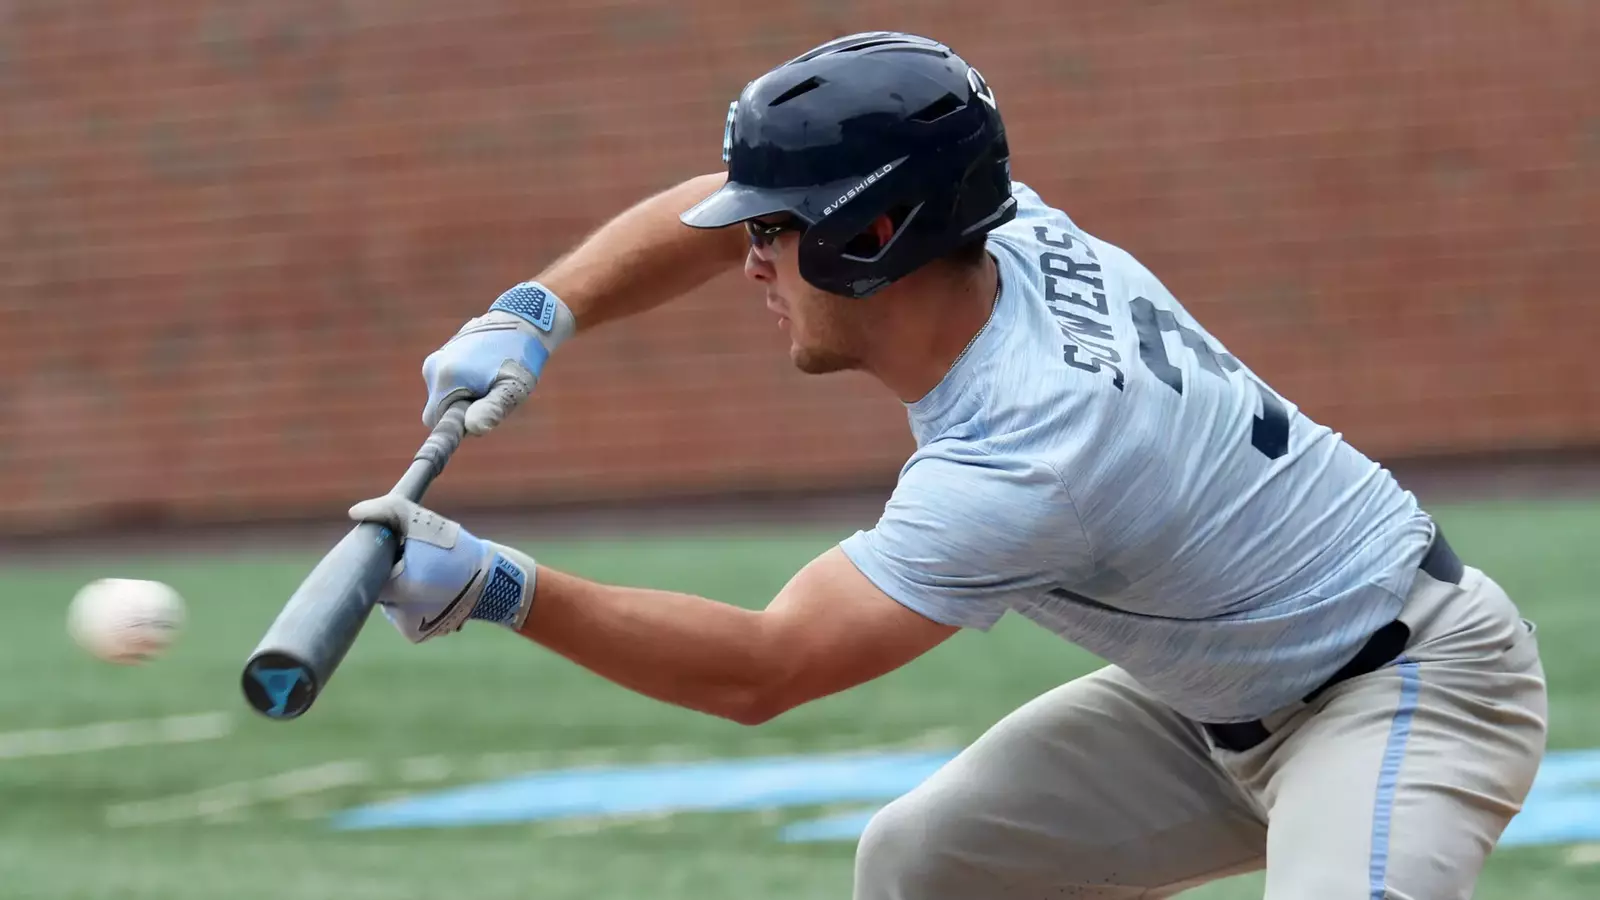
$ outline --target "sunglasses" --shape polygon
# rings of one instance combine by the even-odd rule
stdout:
[[[758,248],[764,248],[770,246],[784,231],[803,231],[805,227],[804,223],[797,218],[791,217],[774,223],[763,222],[756,220],[747,220],[745,224],[750,238],[751,245]]]

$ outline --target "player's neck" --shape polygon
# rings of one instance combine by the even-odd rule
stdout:
[[[985,255],[983,264],[961,278],[951,279],[947,272],[922,271],[892,286],[885,326],[866,369],[906,404],[917,401],[934,389],[975,339],[991,317],[999,288],[999,271],[992,258]]]

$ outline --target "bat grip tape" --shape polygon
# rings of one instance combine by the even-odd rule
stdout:
[[[415,502],[419,501],[431,482],[442,470],[463,439],[465,429],[464,422],[468,401],[462,400],[454,403],[448,408],[429,436],[416,453],[411,466],[391,491]]]

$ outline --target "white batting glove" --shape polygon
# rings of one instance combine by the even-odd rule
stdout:
[[[478,436],[490,431],[527,398],[537,382],[550,353],[574,332],[576,324],[571,312],[550,290],[535,282],[523,282],[504,292],[484,315],[469,320],[448,342],[425,359],[422,371],[428,394],[422,416],[424,424],[432,429],[452,403],[460,399],[473,399],[465,415],[465,431]]]
[[[380,522],[401,536],[402,553],[377,601],[388,619],[409,640],[416,644],[441,634],[457,631],[470,619],[489,621],[516,631],[522,626],[532,602],[537,573],[535,560],[512,548],[477,538],[455,522],[402,497],[387,495],[357,503],[348,511],[352,520]]]

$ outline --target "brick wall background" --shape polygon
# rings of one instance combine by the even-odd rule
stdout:
[[[124,520],[340,515],[347,502],[388,488],[421,438],[420,359],[510,283],[530,275],[583,233],[646,192],[717,167],[725,105],[750,77],[832,35],[887,26],[940,36],[985,71],[1009,121],[1017,173],[1095,233],[1140,255],[1231,350],[1304,408],[1378,457],[1600,445],[1600,379],[1592,354],[1600,328],[1600,68],[1600,4],[1576,0],[1389,0],[1144,2],[804,0],[776,3],[471,0],[172,0],[142,5],[91,0],[17,0],[0,14],[0,530],[33,531]],[[807,379],[789,370],[782,334],[733,275],[695,297],[564,347],[532,404],[494,438],[466,446],[432,495],[442,504],[488,505],[736,490],[888,484],[911,444],[899,406],[857,375]]]

